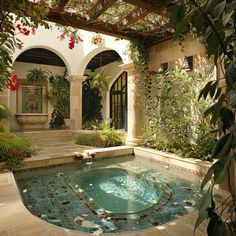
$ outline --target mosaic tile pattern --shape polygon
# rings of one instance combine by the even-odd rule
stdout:
[[[20,173],[15,173],[15,175],[22,197],[24,203],[31,213],[50,223],[66,228],[95,234],[116,232],[133,231],[140,230],[165,223],[189,212],[193,211],[199,196],[199,179],[195,175],[175,169],[171,167],[150,161],[139,159],[135,159],[131,157],[126,158],[112,159],[99,161],[92,164],[88,164],[84,163],[54,167],[48,169],[32,170]],[[127,217],[124,215],[121,217],[101,217],[100,213],[94,211],[82,197],[77,195],[75,191],[70,187],[68,181],[75,173],[84,171],[88,172],[98,168],[105,168],[120,168],[129,170],[150,178],[158,184],[158,182],[164,182],[170,186],[173,193],[167,204],[158,210],[150,208],[145,214],[135,214],[135,217]]]

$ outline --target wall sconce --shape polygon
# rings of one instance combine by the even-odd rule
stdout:
[[[182,65],[182,69],[187,71],[191,71],[193,68],[193,56],[187,56],[189,57],[185,57]]]
[[[164,62],[166,63],[161,63],[158,71],[160,73],[164,73],[168,71],[168,62]]]

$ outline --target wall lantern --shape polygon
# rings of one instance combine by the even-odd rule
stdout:
[[[191,71],[193,68],[193,56],[187,56],[189,57],[185,57],[182,65],[182,69],[187,71]]]

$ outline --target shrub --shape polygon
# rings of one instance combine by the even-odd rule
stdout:
[[[94,144],[95,134],[83,134],[79,136],[78,136],[76,140],[76,144],[81,145],[90,146],[94,146]]]
[[[96,133],[100,138],[103,142],[104,147],[109,147],[118,146],[122,144],[123,143],[122,138],[123,136],[121,132],[110,127],[109,122],[102,122],[99,126],[96,131]]]
[[[23,161],[25,158],[30,156],[35,152],[33,148],[32,149],[32,144],[31,140],[23,137],[17,136],[11,133],[10,133],[2,132],[4,133],[0,133],[0,162],[4,162],[3,163],[0,168],[0,172],[12,171],[21,168],[23,165]]]
[[[156,96],[151,96],[154,91],[146,92],[145,107],[146,105],[146,114],[148,118],[147,124],[144,131],[144,141],[152,147],[186,157],[190,157],[204,159],[208,159],[214,147],[214,133],[209,133],[214,127],[210,123],[209,119],[203,119],[203,112],[209,104],[209,101],[199,102],[197,98],[198,92],[204,84],[206,80],[210,79],[210,74],[187,75],[187,72],[181,71],[172,71],[167,74],[158,74],[152,81],[151,88],[156,88]],[[207,146],[205,143],[207,140]]]
[[[61,113],[54,109],[53,113],[51,114],[50,127],[53,128],[60,128],[64,126],[65,124],[63,115]]]
[[[76,141],[77,144],[82,145],[100,147],[110,147],[122,145],[123,141],[123,134],[119,131],[115,130],[114,128],[110,128],[108,122],[103,122],[95,129],[95,133],[91,134],[83,134],[78,137]]]
[[[7,106],[3,105],[0,104],[0,121],[3,119],[7,119],[11,116],[11,112],[9,108]]]

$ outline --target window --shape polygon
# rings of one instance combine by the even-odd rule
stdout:
[[[112,86],[110,92],[110,109],[111,125],[116,129],[123,129],[127,130],[127,72],[123,72],[117,79]]]

